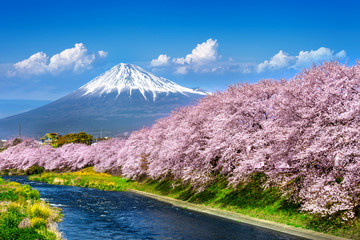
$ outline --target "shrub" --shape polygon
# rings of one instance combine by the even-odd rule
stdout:
[[[46,225],[46,219],[45,219],[38,217],[34,217],[36,218],[32,218],[30,221],[31,226],[35,228],[45,227]]]
[[[51,215],[51,211],[48,205],[41,201],[42,202],[35,203],[35,204],[31,206],[29,215],[31,219],[36,218],[41,218],[45,220]]]
[[[44,172],[45,170],[45,168],[43,167],[41,167],[37,165],[32,165],[32,166],[25,170],[25,175],[31,175],[40,174]]]

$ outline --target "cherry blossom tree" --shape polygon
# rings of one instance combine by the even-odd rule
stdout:
[[[168,178],[191,183],[199,189],[203,189],[220,175],[227,178],[230,185],[234,187],[247,182],[254,173],[264,173],[267,177],[266,185],[275,185],[294,201],[301,204],[302,210],[323,216],[340,215],[344,220],[353,218],[360,201],[360,93],[360,63],[349,67],[334,61],[307,69],[290,80],[263,80],[254,84],[238,84],[231,86],[224,92],[218,92],[207,96],[193,105],[174,110],[168,117],[160,119],[151,127],[135,131],[126,140],[114,139],[100,142],[89,146],[82,144],[67,144],[57,149],[41,145],[32,139],[23,139],[21,143],[13,144],[9,141],[6,149],[0,153],[0,169],[26,169],[35,164],[50,170],[75,170],[93,165],[97,171],[107,171],[134,179],[145,177],[156,179]]]

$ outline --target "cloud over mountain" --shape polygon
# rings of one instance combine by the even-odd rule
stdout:
[[[151,62],[150,66],[156,67],[160,66],[164,66],[168,65],[170,58],[170,57],[165,54],[161,54],[157,59],[153,59]]]
[[[218,59],[218,54],[217,47],[218,49],[218,44],[216,39],[214,40],[210,38],[207,41],[197,45],[192,51],[191,53],[186,55],[185,57],[173,58],[170,63],[170,57],[165,54],[161,54],[157,59],[152,59],[150,66],[155,67],[159,67],[163,66],[170,65],[175,68],[175,73],[184,74],[191,70],[195,72],[199,72],[203,71],[208,72],[210,71],[207,65],[214,62]]]
[[[173,59],[173,62],[177,64],[184,65],[184,64],[203,65],[210,62],[215,61],[217,58],[217,51],[218,45],[217,40],[212,40],[211,38],[207,40],[207,41],[200,44],[197,44],[196,48],[193,49],[191,54],[186,55],[186,57],[177,58]]]
[[[56,54],[51,57],[47,56],[46,53],[40,52],[34,54],[27,59],[21,61],[14,64],[15,71],[11,75],[19,74],[30,75],[38,75],[48,73],[56,74],[65,71],[81,72],[82,71],[91,68],[95,60],[99,58],[104,58],[107,56],[107,52],[99,51],[96,53],[89,52],[83,43],[78,43],[72,48],[66,49],[57,54]]]

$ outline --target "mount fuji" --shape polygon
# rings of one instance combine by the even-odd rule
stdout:
[[[154,123],[156,119],[166,116],[173,110],[181,106],[187,105],[205,96],[207,93],[200,89],[193,89],[181,86],[167,79],[160,77],[148,72],[136,65],[120,63],[71,93],[49,104],[24,113],[0,119],[0,138],[9,138],[18,135],[18,129],[20,124],[23,136],[38,137],[43,135],[47,132],[56,132],[63,134],[74,132],[84,131],[91,134],[95,137],[104,136],[116,136],[139,129],[145,126],[149,126]]]

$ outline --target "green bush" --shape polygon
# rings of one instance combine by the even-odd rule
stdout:
[[[34,165],[25,170],[25,175],[31,175],[40,174],[44,172],[45,170],[45,168],[43,167],[41,167],[37,165]]]
[[[30,210],[30,214],[29,214],[31,218],[41,218],[46,220],[51,214],[51,212],[48,206],[43,202],[40,202],[36,203],[32,206],[31,206]]]
[[[81,132],[77,133],[73,133],[67,134],[63,136],[59,136],[58,139],[58,145],[59,147],[65,144],[74,143],[80,143],[84,144],[91,145],[93,140],[93,136],[91,134],[87,134],[84,132]]]

